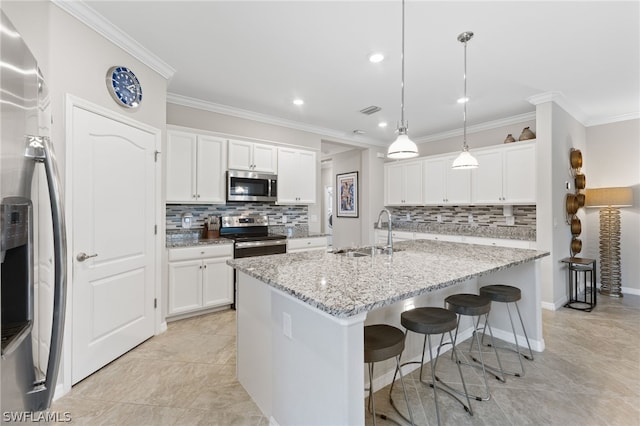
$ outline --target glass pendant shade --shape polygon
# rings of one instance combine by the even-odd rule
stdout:
[[[452,169],[469,169],[478,168],[478,160],[474,157],[465,149],[459,155],[452,163]]]
[[[400,132],[397,138],[388,148],[387,157],[393,159],[403,159],[412,158],[418,156],[418,149],[416,144],[412,141],[411,141],[406,133]]]

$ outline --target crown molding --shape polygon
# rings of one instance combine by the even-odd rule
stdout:
[[[586,125],[588,127],[608,124],[625,121],[629,120],[640,119],[640,112],[636,112],[634,113],[630,113],[616,116],[602,117],[595,117],[590,119]]]
[[[332,129],[315,126],[300,122],[286,119],[220,104],[189,97],[173,93],[167,93],[167,103],[170,103],[183,106],[212,112],[240,118],[307,132],[331,138],[336,138],[342,141],[352,142],[361,146],[383,146],[379,141],[366,137],[360,136],[356,139],[347,134]]]
[[[553,102],[562,108],[585,127],[589,127],[636,119],[640,119],[640,112],[629,113],[615,116],[588,117],[582,110],[569,100],[560,92],[547,92],[532,96],[526,99],[534,105],[536,105],[547,102]]]
[[[535,120],[536,116],[536,112],[530,112],[500,119],[469,126],[467,128],[467,133],[476,133],[482,131],[508,126],[514,124],[521,123],[525,121]],[[425,143],[432,142],[454,137],[458,137],[463,135],[463,128],[430,135],[425,137],[415,139],[415,143]]]
[[[586,127],[589,120],[585,113],[575,104],[567,99],[561,92],[551,91],[553,92],[547,92],[532,96],[526,99],[532,104],[537,105],[547,102],[554,102],[568,113],[581,124]]]
[[[51,0],[52,3],[92,29],[158,73],[168,81],[177,71],[138,42],[110,22],[83,1]]]

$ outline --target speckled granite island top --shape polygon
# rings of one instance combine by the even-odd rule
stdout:
[[[338,318],[345,318],[392,304],[398,301],[450,286],[470,278],[494,272],[547,256],[548,252],[532,250],[424,240],[398,242],[394,245],[395,251],[392,257],[383,254],[353,258],[326,252],[307,252],[229,260],[227,263],[238,270]]]

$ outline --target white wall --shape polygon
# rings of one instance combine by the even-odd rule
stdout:
[[[622,287],[623,294],[628,293],[640,294],[640,224],[640,120],[636,119],[590,127],[587,130],[586,152],[583,150],[583,160],[587,181],[587,188],[627,186],[633,187],[634,197],[634,207],[621,209],[621,253]],[[586,229],[584,242],[586,246],[585,256],[598,259],[599,223],[598,209],[586,209]]]
[[[363,186],[361,158],[362,156],[361,151],[356,149],[338,154],[332,157],[333,165],[333,184],[335,189],[335,184],[336,175],[346,173],[358,171],[358,187],[359,198],[358,207],[359,217],[355,218],[337,217],[337,204],[339,201],[339,195],[334,188],[333,246],[337,248],[357,246],[361,244],[362,240],[362,210],[366,203],[367,196],[366,192],[362,190]]]

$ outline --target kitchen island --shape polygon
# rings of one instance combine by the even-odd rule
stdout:
[[[413,306],[442,306],[444,298],[450,294],[464,292],[477,292],[478,286],[493,283],[512,284],[522,289],[521,309],[533,349],[543,351],[542,327],[537,259],[549,254],[540,251],[423,240],[396,243],[394,255],[372,253],[358,257],[322,252],[313,252],[230,260],[229,264],[237,270],[238,287],[237,312],[237,378],[272,424],[289,425],[316,424],[347,425],[364,424],[364,398],[363,327],[371,323],[387,323],[398,326],[401,312]],[[509,340],[507,314],[494,304],[491,318],[495,336]],[[380,363],[374,388],[387,384],[394,373],[390,363]],[[419,358],[422,340],[408,338],[403,360]],[[465,324],[460,339],[471,336],[471,322]]]

